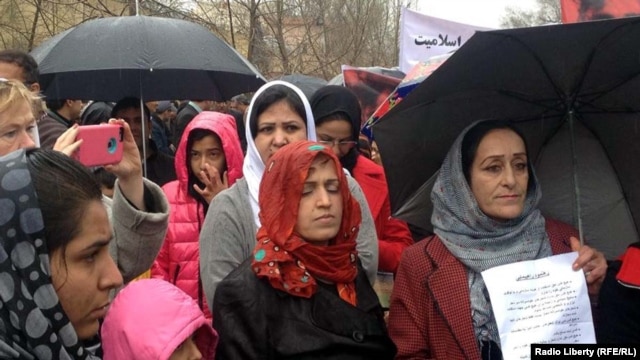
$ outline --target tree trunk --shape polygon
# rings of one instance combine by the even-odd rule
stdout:
[[[233,24],[233,20],[231,8],[230,0],[227,0],[227,4],[229,20],[230,31],[231,39],[231,43],[232,47],[236,48],[234,31]]]
[[[135,0],[130,0],[128,1],[129,15],[131,16],[138,15],[137,12],[137,1]]]
[[[258,19],[258,4],[255,0],[251,0],[249,8],[249,39],[248,46],[247,57],[250,62],[254,62],[254,58],[258,39],[257,33]]]
[[[42,0],[37,0],[35,4],[36,5],[36,9],[34,13],[34,16],[30,33],[28,44],[28,51],[31,51],[34,47],[34,41],[36,33],[38,22],[40,15],[42,3]]]

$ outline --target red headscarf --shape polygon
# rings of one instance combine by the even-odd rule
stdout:
[[[338,159],[328,147],[309,141],[300,141],[288,145],[278,151],[268,160],[260,186],[259,198],[261,227],[257,235],[257,243],[254,251],[253,268],[257,276],[267,278],[273,287],[293,295],[308,298],[314,294],[317,288],[316,277],[336,284],[340,297],[355,306],[356,300],[354,281],[357,274],[356,259],[356,240],[361,220],[360,206],[350,193],[345,175]],[[340,230],[334,239],[330,240],[328,246],[320,246],[309,244],[294,231],[304,184],[311,164],[321,154],[328,156],[334,165],[339,182],[343,208]]]

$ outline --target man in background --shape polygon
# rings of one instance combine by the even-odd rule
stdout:
[[[33,93],[38,94],[40,93],[40,85],[38,81],[39,72],[37,63],[33,57],[27,53],[17,50],[2,50],[0,53],[0,77],[5,79],[18,80],[24,83]]]
[[[52,149],[57,139],[69,128],[80,120],[80,114],[85,104],[80,100],[74,100],[68,99],[60,100],[46,99],[46,105],[45,116],[41,118],[38,123],[38,127],[40,138],[41,147],[47,149]]]
[[[174,142],[173,144],[175,129],[175,121],[177,114],[177,109],[174,104],[170,101],[159,101],[156,110],[156,116],[161,120],[166,136],[168,140],[171,144],[172,149],[174,153],[176,148]]]
[[[161,186],[168,182],[176,179],[174,161],[173,157],[158,151],[157,147],[151,137],[151,129],[152,125],[150,117],[150,109],[144,104],[144,114],[141,113],[140,104],[140,99],[131,97],[127,97],[120,100],[116,103],[111,113],[111,117],[125,120],[129,125],[135,141],[138,147],[141,157],[146,156],[143,160],[146,164],[146,178]],[[143,125],[145,135],[143,138]]]
[[[174,134],[173,143],[176,148],[179,146],[180,140],[185,129],[189,122],[197,115],[203,111],[211,111],[214,102],[210,100],[189,100],[178,112],[176,118],[176,130]]]
[[[247,95],[243,94],[239,94],[231,98],[229,102],[229,110],[234,110],[239,112],[244,116],[248,107],[250,103],[250,99]]]

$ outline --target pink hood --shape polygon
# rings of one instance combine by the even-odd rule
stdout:
[[[175,286],[163,280],[157,279],[145,279],[132,282],[119,292],[109,309],[101,329],[101,335],[104,354],[103,360],[137,359],[142,360],[167,360],[181,343],[197,331],[195,340],[204,359],[213,359],[218,340],[217,334],[196,303],[191,297]]]
[[[203,129],[211,131],[218,135],[221,140],[227,166],[227,171],[229,186],[233,185],[238,178],[242,177],[242,169],[244,158],[239,139],[234,118],[230,115],[216,112],[207,111],[203,111],[192,119],[187,126],[184,131],[175,156],[175,168],[179,184],[179,189],[183,191],[188,188],[188,175],[189,171],[187,165],[187,144],[190,133],[195,129]]]

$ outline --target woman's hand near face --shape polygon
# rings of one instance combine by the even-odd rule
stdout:
[[[218,171],[214,166],[210,166],[209,164],[205,164],[205,169],[201,171],[198,177],[203,183],[205,185],[204,189],[201,188],[196,184],[193,185],[194,190],[202,196],[209,204],[217,194],[223,190],[228,189],[228,176],[226,170],[222,176],[222,181],[220,175]]]
[[[589,292],[590,295],[598,295],[601,286],[604,280],[607,269],[607,263],[603,253],[596,250],[586,245],[580,245],[579,239],[571,236],[570,241],[571,249],[578,252],[578,257],[573,265],[573,269],[576,270],[582,269],[584,271]]]
[[[122,159],[119,163],[105,166],[106,170],[116,175],[118,179],[119,187],[125,197],[139,210],[146,211],[143,198],[144,192],[144,188],[142,172],[142,164],[139,151],[129,126],[127,122],[121,119],[110,119],[109,124],[119,125],[124,128],[123,147],[123,155]]]
[[[54,145],[53,150],[61,152],[70,157],[79,147],[84,140],[76,140],[78,133],[78,126],[79,125],[75,124],[65,131],[56,141]]]

